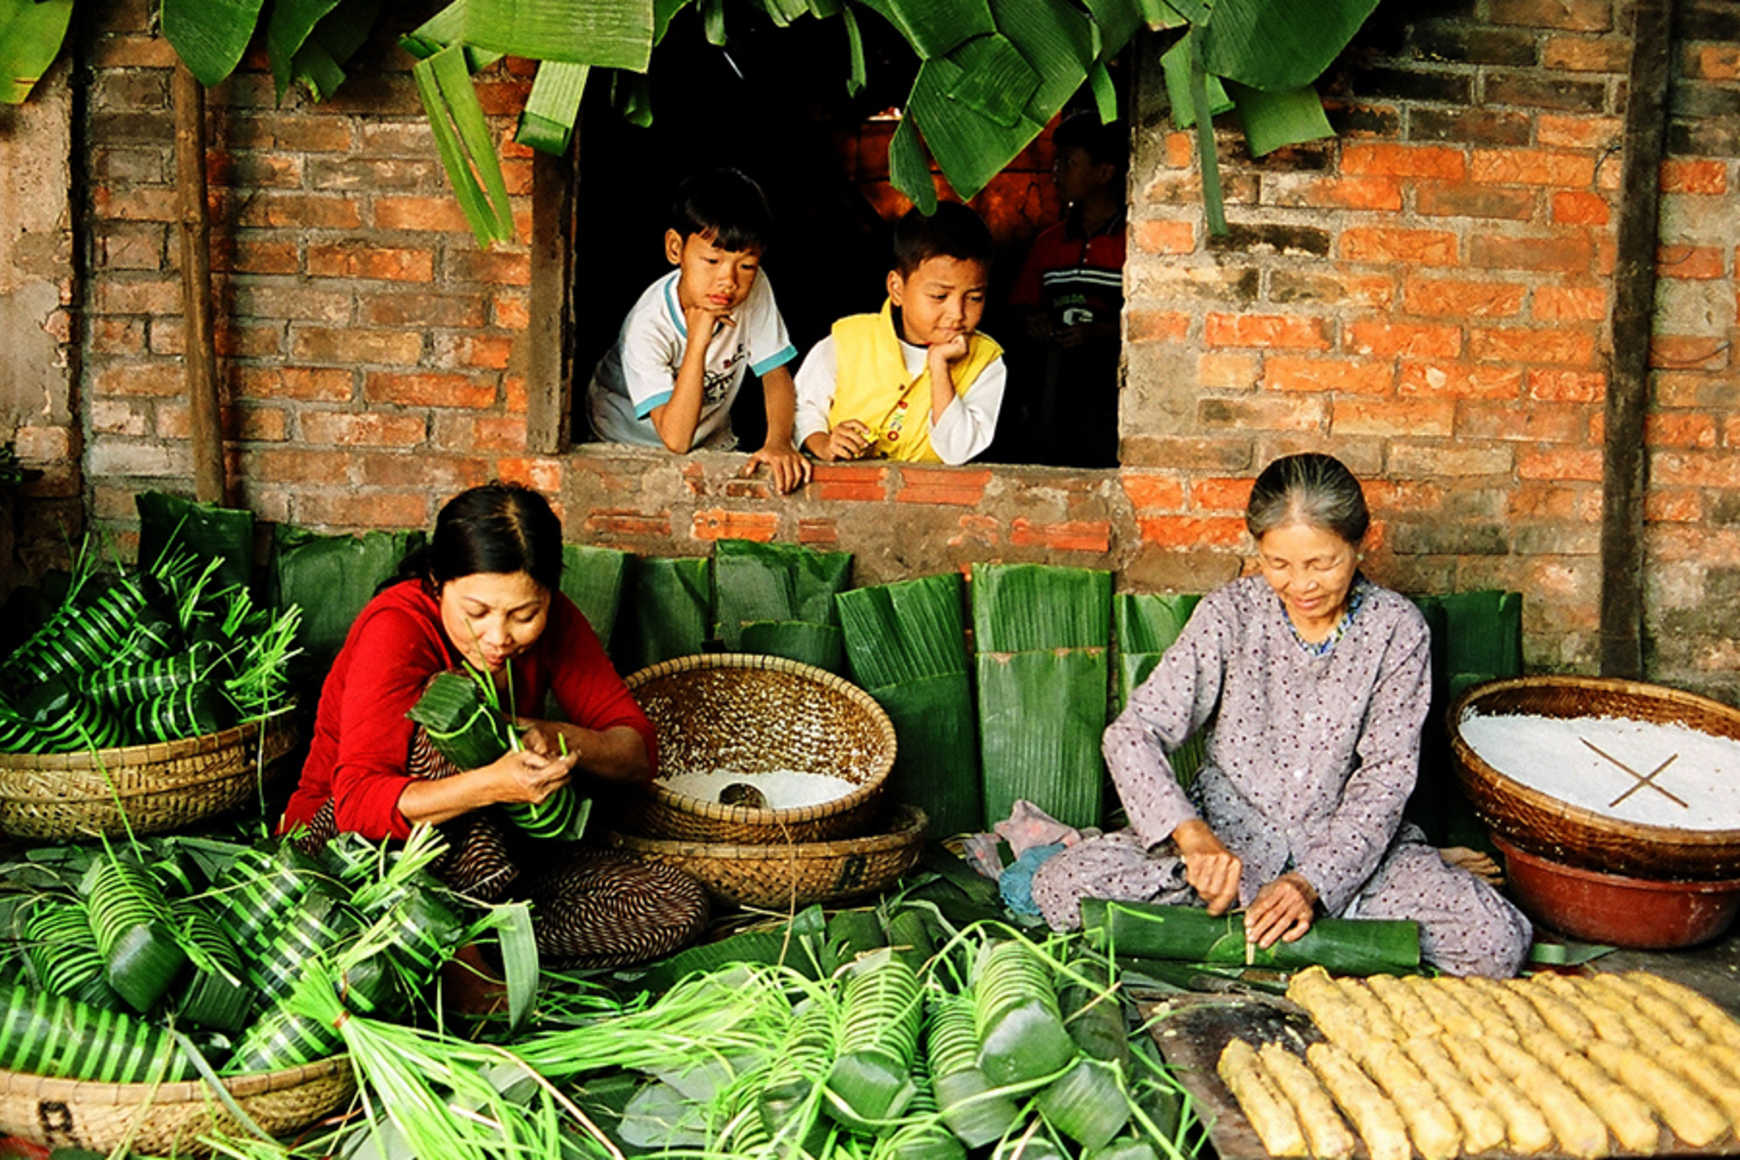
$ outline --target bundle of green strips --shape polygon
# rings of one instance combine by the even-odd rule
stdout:
[[[798,545],[726,539],[717,542],[714,561],[716,632],[726,651],[777,655],[839,673],[845,672],[845,646],[834,598],[847,587],[851,558],[850,553],[820,552]]]
[[[511,700],[504,713],[495,685],[487,676],[469,669],[437,673],[407,716],[423,728],[430,742],[457,770],[466,771],[485,767],[520,745],[512,721],[514,714]],[[527,834],[535,838],[575,840],[581,836],[589,814],[590,800],[581,796],[571,784],[564,784],[540,801],[508,804],[501,811]]]
[[[1166,651],[1176,641],[1201,597],[1196,594],[1169,595],[1120,593],[1113,596],[1113,623],[1118,655],[1116,712],[1122,712],[1133,692],[1152,672]],[[1206,733],[1201,730],[1168,754],[1176,778],[1186,786],[1190,785],[1206,754]]]
[[[1104,768],[1099,745],[1106,721],[1111,581],[1109,572],[1040,565],[983,565],[974,568],[972,590],[985,827],[1007,818],[1016,800],[1026,799],[1066,825],[1082,827],[1100,824]]]
[[[835,598],[853,677],[886,710],[897,735],[897,756],[891,775],[894,798],[923,808],[934,833],[946,835],[980,828],[983,814],[975,708],[972,701],[964,617],[964,582],[959,574],[951,573],[843,592]]]

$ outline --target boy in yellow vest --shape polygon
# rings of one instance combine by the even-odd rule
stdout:
[[[899,219],[894,236],[894,267],[887,276],[888,298],[880,312],[841,318],[806,357],[797,375],[797,433],[800,446],[822,461],[880,458],[911,462],[962,464],[984,451],[993,438],[1007,375],[999,344],[976,330],[984,309],[992,250],[991,234],[976,213],[962,204],[944,202],[928,218],[915,208]]]

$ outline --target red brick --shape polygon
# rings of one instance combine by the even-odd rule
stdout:
[[[1135,511],[1179,511],[1184,507],[1185,491],[1183,484],[1174,477],[1124,472],[1120,477],[1120,482]]]
[[[418,486],[448,494],[487,482],[492,474],[490,462],[479,457],[432,455],[424,451],[368,452],[357,456],[361,483],[376,486],[405,487]]]
[[[1341,151],[1340,173],[1351,175],[1372,175],[1394,177],[1420,177],[1459,180],[1465,176],[1467,162],[1462,150],[1443,146],[1414,146],[1387,144],[1344,144]]]
[[[1288,392],[1337,392],[1357,394],[1387,394],[1393,384],[1394,372],[1390,363],[1355,359],[1318,358],[1271,356],[1265,360],[1261,385],[1268,390]]]
[[[73,434],[71,428],[50,426],[27,426],[18,426],[12,433],[13,448],[19,459],[27,463],[38,463],[68,459],[72,456]]]
[[[1468,363],[1440,363],[1403,361],[1401,365],[1397,394],[1402,397],[1429,396],[1494,399],[1505,399],[1518,397],[1524,376],[1520,369]]]
[[[408,282],[429,282],[433,277],[433,252],[428,250],[386,247],[361,242],[309,245],[306,270],[310,276],[356,278]]]
[[[529,286],[531,279],[530,253],[498,250],[482,251],[449,251],[447,256],[444,272],[447,281],[500,285]]]
[[[456,199],[450,196],[436,197],[378,197],[374,198],[374,225],[381,230],[406,230],[436,232],[469,233],[470,227]]]
[[[424,527],[429,515],[429,493],[421,491],[402,492],[353,491],[335,494],[297,493],[294,500],[295,517],[298,523],[339,528],[419,528]]]
[[[229,381],[234,392],[242,397],[266,399],[337,402],[350,401],[354,392],[354,375],[349,369],[337,368],[273,367],[235,366]]]
[[[95,374],[92,385],[92,394],[99,397],[171,397],[183,394],[186,390],[186,369],[181,363],[128,363],[110,363]]]
[[[1192,132],[1175,131],[1166,133],[1164,140],[1164,152],[1165,164],[1172,168],[1187,168],[1193,164],[1195,156],[1195,136]]]
[[[1386,462],[1387,469],[1392,476],[1409,477],[1469,476],[1510,475],[1513,465],[1512,449],[1509,445],[1477,446],[1437,443],[1415,443],[1397,439],[1390,444]]]
[[[1718,434],[1714,416],[1696,412],[1655,412],[1645,415],[1645,442],[1653,446],[1708,448],[1716,446]]]
[[[812,499],[828,501],[880,502],[886,499],[889,470],[884,466],[864,464],[816,463],[806,492]]]
[[[1276,394],[1256,397],[1204,398],[1197,400],[1198,425],[1207,429],[1318,431],[1326,424],[1328,413],[1326,403],[1321,396]]]
[[[634,537],[651,537],[668,538],[671,534],[671,513],[667,510],[654,515],[631,510],[615,509],[592,509],[584,522],[586,532],[602,535]]]
[[[493,326],[504,329],[523,331],[529,328],[529,310],[527,301],[524,297],[508,296],[497,296],[492,301],[491,313]]]
[[[900,484],[895,496],[896,502],[969,506],[976,506],[982,501],[985,489],[991,478],[991,471],[982,469],[903,467],[900,473]]]
[[[347,119],[318,113],[299,114],[282,112],[272,116],[259,118],[271,128],[271,143],[283,149],[305,152],[348,152],[352,147],[351,129]]]
[[[1462,337],[1460,328],[1455,326],[1357,321],[1349,324],[1343,339],[1343,348],[1362,354],[1382,356],[1403,355],[1415,357],[1455,357],[1461,353]]]
[[[132,318],[94,316],[89,321],[89,343],[91,352],[99,354],[140,354],[145,350],[145,323],[142,319]]]
[[[105,35],[94,38],[90,63],[96,69],[143,68],[172,68],[178,60],[173,47],[166,38],[159,36],[116,36]]]
[[[1445,185],[1422,183],[1416,192],[1416,210],[1421,214],[1431,216],[1454,216],[1512,220],[1528,220],[1534,215],[1536,195],[1533,190],[1492,188],[1467,185]]]
[[[1191,481],[1190,488],[1191,508],[1200,511],[1229,511],[1242,514],[1246,509],[1254,481],[1250,478],[1206,478]]]
[[[1527,376],[1528,398],[1542,401],[1588,403],[1604,400],[1606,388],[1606,374],[1599,372],[1584,372],[1543,369],[1530,369]]]
[[[1644,496],[1645,519],[1650,522],[1672,522],[1699,523],[1703,520],[1702,492],[1690,489],[1652,490]]]
[[[1331,411],[1331,433],[1338,438],[1355,435],[1448,436],[1453,432],[1457,403],[1451,399],[1412,398],[1393,400],[1347,399],[1337,398]]]
[[[210,257],[212,271],[256,274],[297,274],[301,268],[296,242],[213,236]]]
[[[1557,364],[1573,366],[1593,366],[1596,359],[1596,345],[1594,336],[1586,331],[1562,329],[1476,328],[1470,331],[1470,348],[1472,357],[1478,360]]]
[[[538,491],[548,498],[559,492],[563,483],[564,467],[561,460],[545,457],[504,457],[496,461],[496,476],[504,482],[519,483]],[[553,500],[552,507],[557,506]]]
[[[837,523],[834,519],[813,518],[805,519],[799,518],[797,540],[799,544],[819,546],[827,548],[837,545],[839,538]]]
[[[107,186],[97,186],[93,191],[93,209],[97,218],[130,221],[172,222],[178,219],[176,192],[172,187],[145,186],[126,190],[117,190]]]
[[[363,398],[370,402],[383,402],[414,406],[445,406],[479,409],[494,405],[497,398],[497,384],[489,377],[450,373],[428,372],[415,373],[369,372],[364,377]]]
[[[1519,478],[1544,480],[1600,482],[1603,477],[1603,455],[1599,449],[1556,448],[1518,448],[1517,473]]]
[[[1210,346],[1328,350],[1331,344],[1327,319],[1306,316],[1209,313],[1205,318],[1204,343]]]
[[[303,410],[298,413],[301,441],[310,444],[330,444],[340,446],[372,446],[409,447],[423,442],[427,433],[427,421],[421,414],[393,413],[359,413]]]
[[[1726,274],[1724,249],[1714,246],[1662,245],[1657,248],[1656,266],[1658,277],[1702,280],[1722,278]]]
[[[236,207],[234,219],[238,225],[260,227],[355,229],[362,224],[359,200],[348,195],[316,194],[250,190]]]
[[[1590,269],[1593,257],[1593,247],[1587,236],[1513,237],[1477,231],[1471,239],[1469,265],[1489,269],[1536,270],[1568,272],[1584,272]]]
[[[1559,322],[1602,321],[1608,314],[1607,291],[1604,286],[1582,287],[1563,287],[1543,286],[1535,289],[1531,311],[1532,317],[1538,321]]]
[[[1711,195],[1724,194],[1727,190],[1727,164],[1721,161],[1709,160],[1669,159],[1662,162],[1660,174],[1660,188],[1662,192]]]
[[[436,361],[450,361],[453,365],[503,371],[509,365],[515,340],[512,336],[479,334],[461,334],[453,336],[439,336],[436,341],[438,351],[448,357]]]
[[[486,302],[475,295],[445,295],[414,293],[373,293],[357,295],[362,322],[368,325],[392,327],[471,329],[481,328],[485,323]]]
[[[1675,486],[1708,487],[1731,489],[1740,488],[1740,456],[1729,450],[1710,451],[1692,450],[1653,453],[1650,458],[1650,481],[1652,486]]]
[[[1137,523],[1141,539],[1147,543],[1171,547],[1243,547],[1247,533],[1244,517],[1151,516],[1139,519]]]
[[[469,445],[470,450],[488,453],[522,453],[526,448],[527,437],[526,420],[521,416],[486,416],[477,416],[474,421],[474,436]]]
[[[1354,261],[1399,262],[1430,266],[1451,266],[1458,264],[1458,241],[1455,234],[1441,231],[1417,230],[1394,228],[1355,228],[1343,231],[1340,241],[1339,256]]]
[[[1594,179],[1595,158],[1589,154],[1512,148],[1512,149],[1474,150],[1471,168],[1471,180],[1482,183],[1578,187],[1590,185]]]
[[[1730,342],[1720,339],[1702,336],[1657,335],[1651,337],[1650,366],[1675,370],[1695,369],[1720,370],[1729,365]]]
[[[1625,73],[1628,69],[1630,42],[1624,38],[1612,37],[1593,38],[1566,36],[1554,36],[1547,39],[1542,54],[1542,63],[1546,68],[1572,71]]]
[[[1193,252],[1195,248],[1194,226],[1192,222],[1165,220],[1146,220],[1136,223],[1135,240],[1136,248],[1146,253],[1157,254],[1181,254]]]
[[[294,358],[308,362],[327,363],[415,366],[420,360],[423,349],[423,336],[418,332],[394,329],[335,328],[297,326],[291,330],[291,353]]]
[[[1461,318],[1470,317],[1507,317],[1520,313],[1527,294],[1527,287],[1519,283],[1415,278],[1410,277],[1404,280],[1404,302],[1408,314]]]
[[[1587,421],[1583,408],[1563,407],[1545,407],[1533,402],[1505,402],[1463,401],[1457,414],[1456,434],[1459,439],[1493,439],[1537,442],[1570,443],[1584,441],[1587,435]]]
[[[1491,0],[1490,18],[1494,23],[1526,25],[1578,31],[1606,31],[1612,27],[1612,0]]]
[[[1723,443],[1730,448],[1740,447],[1740,415],[1730,415],[1724,419],[1723,428]]]
[[[1105,553],[1110,550],[1110,523],[1106,521],[1065,521],[1053,523],[1037,523],[1024,517],[1017,517],[1011,521],[1009,529],[1009,544],[1015,547],[1042,547],[1051,551]]]
[[[1552,220],[1557,223],[1566,224],[1602,226],[1609,222],[1610,208],[1606,198],[1596,193],[1580,191],[1560,191],[1552,195]]]
[[[524,415],[527,410],[528,398],[526,380],[522,375],[503,375],[501,383],[504,409],[510,413]]]
[[[1401,183],[1393,177],[1365,176],[1325,177],[1303,174],[1265,174],[1262,186],[1262,200],[1266,204],[1288,207],[1329,208],[1400,211],[1402,205]]]
[[[1219,351],[1200,354],[1197,361],[1198,385],[1205,388],[1231,390],[1247,390],[1258,381],[1261,359],[1259,355]]]
[[[104,278],[97,281],[95,288],[95,313],[102,314],[179,314],[183,313],[181,285],[177,280],[133,280],[123,281],[113,278]]]
[[[1536,140],[1542,146],[1595,149],[1618,144],[1623,134],[1623,124],[1620,118],[1594,115],[1551,114],[1543,112],[1536,118]],[[1606,167],[1617,170],[1617,162]]]
[[[287,319],[317,321],[335,324],[348,323],[352,320],[353,299],[352,290],[318,289],[305,283],[266,282],[236,278],[220,282],[220,293],[227,291],[230,301],[230,312],[235,317],[278,320]]]
[[[699,540],[740,539],[768,542],[773,539],[778,527],[779,515],[768,512],[732,512],[717,508],[694,513],[692,535]]]
[[[1573,521],[1588,524],[1599,521],[1602,506],[1600,489],[1583,486],[1566,487],[1538,481],[1526,481],[1518,484],[1513,488],[1507,502],[1507,511],[1513,518],[1524,519]]]
[[[240,469],[248,477],[281,484],[288,483],[321,484],[328,486],[345,486],[350,480],[351,457],[347,452],[294,448],[276,449],[251,449],[242,452],[238,458]]]
[[[118,400],[92,399],[89,405],[88,415],[89,429],[95,433],[137,437],[144,437],[149,429],[148,412],[139,405]]]
[[[1125,312],[1125,340],[1130,343],[1136,343],[1160,341],[1180,342],[1185,339],[1192,317],[1183,313],[1132,309]]]
[[[1740,80],[1740,45],[1727,43],[1701,44],[1689,44],[1684,47],[1683,72],[1689,77],[1711,80]]]

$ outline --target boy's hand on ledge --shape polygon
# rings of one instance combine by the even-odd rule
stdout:
[[[809,480],[812,468],[808,460],[788,443],[784,445],[768,444],[752,454],[743,472],[744,476],[753,475],[762,464],[766,465],[776,491],[781,494],[787,494]]]
[[[819,459],[826,461],[862,458],[873,447],[874,439],[867,425],[858,420],[846,420],[826,433],[818,432],[811,435],[805,440],[805,447]]]

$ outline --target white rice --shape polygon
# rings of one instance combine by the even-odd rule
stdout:
[[[738,783],[749,785],[761,791],[769,809],[791,809],[818,805],[841,798],[858,787],[856,783],[839,777],[789,770],[748,773],[717,769],[709,773],[684,773],[665,779],[660,783],[674,793],[716,803],[723,787]]]
[[[1575,806],[1627,822],[1702,831],[1740,829],[1740,742],[1677,725],[1608,717],[1550,718],[1533,715],[1471,715],[1460,721],[1461,736],[1486,763],[1513,780]],[[1613,801],[1638,785],[1638,778],[1589,748],[1591,744],[1645,777],[1674,754],[1672,763],[1614,806]],[[1654,788],[1656,784],[1687,804],[1682,806]]]

